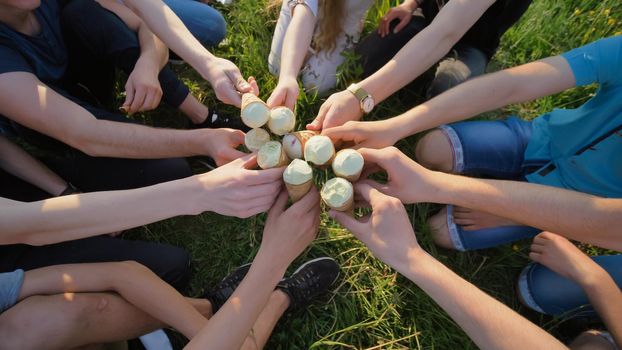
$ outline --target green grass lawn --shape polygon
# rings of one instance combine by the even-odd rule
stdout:
[[[304,312],[281,320],[266,348],[276,349],[471,349],[476,347],[447,315],[422,291],[372,256],[364,246],[323,213],[319,237],[292,266],[311,258],[327,255],[336,259],[342,267],[342,273],[334,292],[318,301]],[[506,34],[490,69],[497,70],[557,54],[600,38],[622,33],[622,4],[617,0],[540,0],[534,2],[519,24]],[[129,237],[172,243],[186,248],[192,254],[194,266],[190,295],[199,296],[206,287],[212,286],[234,267],[252,260],[259,246],[265,215],[244,220],[208,213],[195,217],[175,218],[133,230]],[[423,247],[462,276],[551,332],[558,334],[560,321],[533,314],[519,304],[514,289],[517,274],[527,262],[528,241],[493,249],[467,253],[459,253],[438,249],[431,243],[426,219],[438,206],[421,204],[407,207]],[[262,90],[261,96],[266,99],[276,84],[267,67],[267,60],[276,14],[264,10],[264,1],[237,0],[234,5],[222,9],[228,21],[228,37],[214,52],[235,62],[244,74],[256,76]],[[503,110],[486,114],[485,118],[496,118],[515,113],[528,119],[554,107],[574,107],[587,100],[594,87],[574,90],[528,103],[510,106]],[[384,119],[401,113],[423,101],[417,92],[403,90],[381,104],[371,115],[370,119]],[[189,68],[180,68],[179,72],[194,92],[210,107],[216,103],[208,84]],[[296,110],[302,125],[314,117],[323,99],[302,93]],[[365,30],[370,31],[393,1],[381,0],[369,13]],[[173,125],[177,112],[163,107],[148,121],[161,125]],[[340,77],[340,90],[356,79],[356,70],[349,64]],[[411,156],[416,137],[400,142],[399,147]]]

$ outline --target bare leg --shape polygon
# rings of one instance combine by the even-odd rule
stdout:
[[[241,349],[248,350],[263,349],[278,321],[287,309],[289,305],[289,298],[286,294],[279,290],[275,290],[271,295],[269,300],[265,307],[254,324],[251,333],[246,339]]]
[[[415,150],[416,159],[419,163],[427,168],[448,173],[453,172],[453,154],[452,147],[450,142],[442,131],[438,129],[434,129],[425,135],[418,143]]]
[[[449,230],[447,224],[447,209],[445,206],[440,212],[429,218],[428,223],[431,229],[433,240],[435,244],[441,247],[448,249],[455,249],[450,237]]]
[[[192,123],[199,124],[205,121],[208,115],[209,110],[207,106],[198,101],[190,92],[186,98],[179,107],[179,110],[190,119]]]
[[[600,332],[592,330],[581,333],[568,347],[573,350],[615,350],[615,347],[607,340],[599,334]]]
[[[48,296],[33,296],[23,300],[13,307],[0,315],[0,349],[67,349],[80,347],[92,344],[109,343],[133,338],[166,326],[130,304],[118,295],[111,293],[86,293],[74,294],[68,293]]]
[[[464,230],[471,231],[487,228],[504,226],[521,225],[508,219],[484,212],[478,211],[463,207],[459,207],[455,206],[453,212],[454,220],[457,224],[462,226]]]

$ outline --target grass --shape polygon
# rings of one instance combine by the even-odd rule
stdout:
[[[327,255],[335,258],[342,267],[342,275],[334,292],[308,308],[304,313],[281,320],[266,348],[273,349],[470,349],[477,348],[446,314],[422,291],[373,257],[364,246],[323,213],[319,237],[292,266],[315,257]],[[496,70],[557,54],[600,38],[622,32],[622,3],[616,0],[548,0],[534,2],[521,21],[506,34],[491,67]],[[193,256],[194,272],[189,295],[200,295],[205,287],[212,286],[234,267],[252,260],[260,242],[265,217],[261,215],[243,221],[207,213],[196,217],[181,217],[138,228],[129,233],[130,237],[172,243],[186,248]],[[559,320],[554,320],[530,313],[518,303],[514,290],[517,275],[526,263],[529,243],[525,241],[492,249],[466,253],[458,253],[437,249],[431,242],[425,219],[438,207],[426,204],[407,207],[423,247],[462,276],[551,332],[558,334]],[[227,18],[229,31],[226,42],[214,50],[216,54],[234,61],[245,75],[255,75],[262,89],[262,97],[267,98],[277,82],[268,72],[267,60],[276,14],[264,11],[264,1],[239,0],[231,6],[221,9]],[[580,104],[590,97],[595,87],[587,87],[509,107],[485,116],[492,119],[513,113],[529,119],[555,107],[572,107]],[[417,92],[401,91],[380,105],[370,117],[378,120],[396,115],[422,101]],[[217,103],[208,84],[189,68],[178,70],[195,94],[210,106]],[[304,123],[315,116],[323,100],[302,93],[296,110]],[[381,0],[370,11],[364,30],[370,31],[390,5],[389,1]],[[173,125],[177,112],[163,106],[150,121],[162,125]],[[340,90],[356,79],[357,70],[349,64],[340,77]],[[416,136],[400,142],[399,147],[411,155]]]

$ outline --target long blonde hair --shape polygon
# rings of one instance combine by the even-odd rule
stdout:
[[[311,46],[318,52],[323,51],[330,52],[334,50],[336,46],[336,42],[339,35],[342,31],[342,20],[345,14],[345,0],[319,0],[318,27],[317,35],[315,35]],[[282,1],[288,1],[286,0],[270,0],[268,3],[268,8],[278,7]]]

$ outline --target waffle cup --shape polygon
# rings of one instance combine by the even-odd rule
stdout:
[[[242,95],[241,110],[245,110],[250,105],[255,103],[259,103],[265,106],[268,111],[270,109],[269,108],[265,102],[263,101],[258,97],[252,93],[245,93]],[[243,120],[244,123],[248,126],[252,128],[258,128],[264,125],[268,121],[269,117],[269,115],[265,122],[261,125],[249,125]]]
[[[307,194],[313,185],[313,178],[303,183],[296,185],[285,182],[285,183],[289,196],[294,204],[296,202]]]
[[[337,211],[344,212],[349,215],[353,217],[354,217],[354,196],[352,195],[342,206],[336,207],[330,205],[330,204],[323,200],[323,201],[326,205],[332,209]]]
[[[285,152],[283,147],[281,146],[280,148],[281,152],[278,163],[276,165],[264,168],[258,163],[259,167],[263,169],[278,168],[278,167],[287,166],[291,161]],[[275,142],[277,141],[273,141],[271,142]]]
[[[334,172],[336,176],[343,178],[353,183],[354,182],[358,181],[362,172],[363,168],[360,169],[357,173],[349,175],[344,175],[344,174],[340,172],[335,170],[333,166],[333,172]],[[335,157],[333,157],[333,159],[341,152],[345,150],[340,150],[340,151],[336,153]]]
[[[307,141],[308,140],[312,137],[318,135],[318,133],[313,131],[303,130],[301,131],[297,131],[284,136],[292,135],[296,140],[297,140],[300,147],[299,153],[300,155],[299,159],[304,159],[304,147]],[[287,153],[290,158],[295,158],[295,154],[291,154]],[[285,136],[283,139],[284,148],[286,146],[285,143]]]

